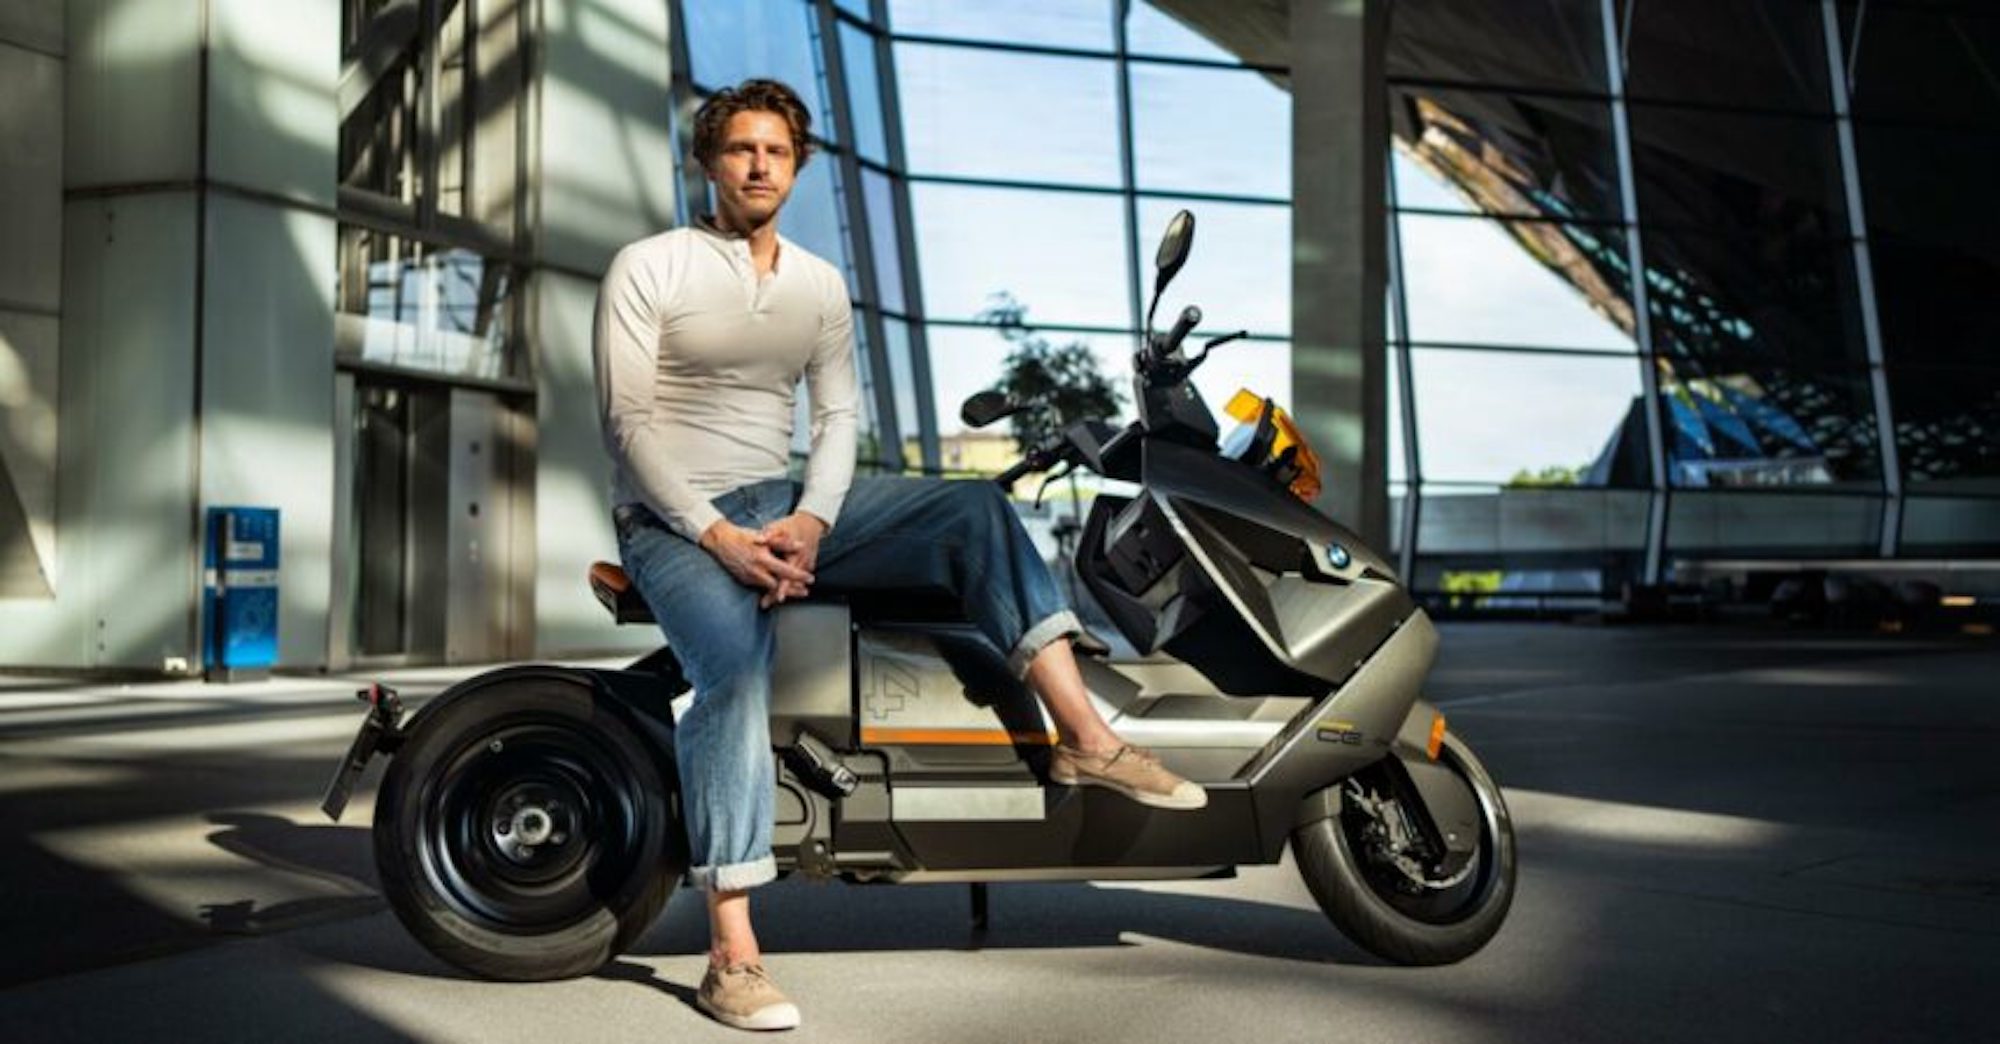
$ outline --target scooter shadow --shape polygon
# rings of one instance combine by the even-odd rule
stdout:
[[[1348,942],[1317,910],[1229,896],[1102,886],[1085,882],[989,884],[989,919],[984,928],[973,925],[969,886],[959,884],[853,885],[794,876],[757,890],[755,906],[759,940],[768,951],[806,953],[1005,949],[1069,949],[1135,946],[1135,935],[1230,953],[1311,963],[1378,966],[1383,962]],[[207,817],[221,829],[207,838],[219,847],[275,869],[343,883],[364,894],[351,898],[303,900],[257,910],[246,903],[214,903],[207,909],[216,931],[257,935],[317,924],[322,928],[294,936],[294,945],[330,959],[409,975],[467,977],[432,958],[390,918],[369,915],[382,912],[366,828],[295,824],[283,817],[251,812],[222,812]],[[635,957],[701,954],[707,947],[706,914],[699,893],[681,887],[660,917],[630,951]],[[324,921],[366,919],[352,928],[324,925]],[[636,970],[617,972],[613,966],[600,975],[641,978]]]
[[[1377,966],[1385,963],[1348,942],[1319,911],[1236,897],[1107,887],[1085,882],[989,884],[988,921],[983,928],[973,924],[969,886],[960,884],[850,885],[793,878],[756,890],[755,914],[761,947],[772,952],[859,952],[1006,949],[1063,949],[1134,946],[1131,936],[1145,936],[1218,951],[1301,962]],[[657,923],[633,948],[636,955],[702,953],[707,944],[706,912],[697,894],[681,889]]]

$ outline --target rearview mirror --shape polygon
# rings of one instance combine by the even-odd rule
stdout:
[[[960,419],[966,425],[973,428],[981,428],[1021,411],[1023,406],[1002,393],[989,390],[976,393],[965,400],[961,406]]]
[[[1190,252],[1195,229],[1195,219],[1190,211],[1184,209],[1177,212],[1170,221],[1157,249],[1155,263],[1157,269],[1155,291],[1156,296],[1162,291],[1184,264]]]

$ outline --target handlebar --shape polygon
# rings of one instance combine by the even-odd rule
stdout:
[[[1177,351],[1181,343],[1186,337],[1201,321],[1203,314],[1199,306],[1189,305],[1183,309],[1174,326],[1164,337],[1156,341],[1153,347],[1155,358],[1163,361]]]

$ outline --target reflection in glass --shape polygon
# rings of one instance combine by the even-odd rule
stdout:
[[[1391,122],[1397,141],[1398,205],[1501,215],[1618,220],[1622,214],[1609,107],[1605,102],[1420,87],[1391,88]],[[1405,196],[1404,172],[1420,167],[1424,174]],[[1449,186],[1446,192],[1429,191],[1431,182]]]
[[[1866,375],[1861,371],[1802,370],[1758,367],[1700,376],[1679,374],[1669,362],[1661,361],[1661,385],[1672,484],[1682,487],[1735,487],[1879,483],[1880,470],[1871,400]]]
[[[1291,282],[1292,272],[1291,209],[1285,205],[1225,203],[1145,197],[1138,201],[1138,253],[1147,274],[1159,238],[1175,211],[1188,209],[1197,217],[1195,246],[1187,262],[1161,300],[1158,322],[1166,326],[1185,304],[1196,304],[1204,310],[1203,332],[1248,329],[1254,333],[1288,335],[1291,328]],[[1151,279],[1142,277],[1142,292],[1150,299]]]
[[[995,188],[913,182],[910,187],[926,315],[937,318],[971,319],[990,306],[992,295],[1006,291],[1029,307],[1029,322],[1132,328],[1136,320],[1131,314],[1123,205],[1118,196],[1092,193]]]
[[[962,0],[889,0],[889,25],[894,33],[1109,51],[1114,46],[1110,0],[1009,0],[1005,3],[967,3]]]
[[[1643,485],[1643,472],[1631,475],[1624,446],[1634,428],[1643,440],[1639,363],[1634,359],[1470,350],[1412,348],[1419,449],[1425,482],[1465,482],[1534,487]]]
[[[1642,0],[1632,9],[1626,61],[1628,91],[1632,96],[1813,111],[1830,111],[1824,32],[1818,4],[1801,2],[1744,2],[1740,0]]]
[[[344,358],[468,377],[499,378],[510,376],[515,279],[511,266],[459,248],[444,248],[351,225],[341,229],[335,351]]]
[[[1548,0],[1533,4],[1501,4],[1486,0],[1397,0],[1390,12],[1387,70],[1390,75],[1518,87],[1543,87],[1598,92],[1606,90],[1604,39],[1599,16],[1600,0]]]
[[[407,203],[415,200],[421,191],[421,165],[417,151],[419,114],[423,95],[423,74],[428,62],[419,61],[424,35],[417,31],[415,10],[399,6],[363,19],[344,11],[352,38],[343,59],[353,77],[370,75],[365,71],[378,68],[360,101],[341,119],[339,150],[339,174],[342,187],[363,190]]]
[[[2000,367],[1947,369],[1891,368],[1888,373],[1900,462],[1910,481],[1955,490],[2000,493]]]
[[[810,112],[814,133],[831,137],[834,133],[825,102],[823,80],[815,51],[811,5],[800,0],[682,0],[693,80],[698,86],[713,90],[732,86],[753,77],[778,79],[796,90]]]
[[[1563,224],[1405,213],[1397,216],[1412,342],[1633,350],[1633,315],[1627,291],[1624,240],[1608,230]]]
[[[1848,242],[1805,235],[1788,236],[1776,229],[1735,230],[1732,234],[1710,234],[1676,228],[1646,228],[1644,236],[1653,337],[1657,350],[1698,374],[1748,361],[1813,365],[1865,363],[1867,350],[1860,328],[1852,249]]]
[[[1203,68],[1134,61],[1129,65],[1133,113],[1133,144],[1137,187],[1148,190],[1194,192],[1287,199],[1291,198],[1291,97],[1262,73],[1246,70]],[[1114,136],[1101,147],[1115,162]]]
[[[1629,105],[1640,222],[1651,225],[1666,224],[1742,231],[1747,234],[1828,237],[1846,233],[1846,218],[1840,163],[1833,124],[1823,119],[1699,110],[1633,102]]]
[[[838,29],[846,81],[850,95],[850,105],[855,126],[850,136],[860,156],[883,164],[888,158],[882,100],[876,60],[874,39],[869,33],[843,23]]]
[[[912,173],[1110,186],[1120,183],[1115,62],[1107,59],[1024,54],[931,44],[897,43],[894,49],[907,156]]]

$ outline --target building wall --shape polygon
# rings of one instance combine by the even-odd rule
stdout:
[[[0,1],[0,140],[9,143],[0,156],[0,242],[0,558],[0,607],[12,600],[47,601],[54,567],[57,346],[60,330],[61,255],[63,34],[61,5],[33,0]]]
[[[667,5],[647,0],[543,0],[540,13],[541,62],[535,78],[539,114],[533,126],[533,253],[540,266],[533,276],[530,338],[538,384],[535,499],[535,649],[543,656],[645,648],[659,641],[651,627],[615,627],[587,589],[585,576],[592,560],[618,560],[608,513],[610,467],[600,437],[591,367],[590,338],[597,279],[620,246],[671,226],[674,213],[674,152],[669,127],[670,71]]]
[[[64,6],[9,3],[1,11],[0,77],[7,86],[3,206],[23,208],[9,215],[0,325],[17,366],[0,359],[0,393],[8,400],[7,472],[24,474],[30,531],[47,530],[47,591],[40,597],[0,599],[0,662],[35,666],[199,669],[199,517],[203,507],[240,503],[282,511],[280,667],[310,668],[326,664],[332,474],[333,90],[339,73],[335,0],[267,4],[244,0],[72,0]]]

